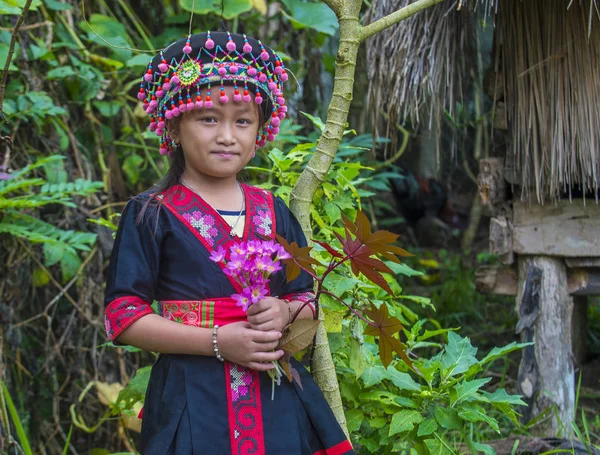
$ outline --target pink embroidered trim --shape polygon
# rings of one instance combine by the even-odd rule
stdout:
[[[314,292],[308,291],[309,292],[297,293],[288,294],[281,297],[283,300],[292,301],[308,302],[309,301],[314,300],[315,296]],[[312,310],[313,314],[313,318],[317,319],[316,308],[313,302],[309,302],[307,306]]]
[[[136,296],[126,296],[115,299],[108,304],[105,309],[105,326],[107,334],[110,340],[113,341],[128,327],[134,322],[144,316],[153,313],[152,309],[149,303]]]

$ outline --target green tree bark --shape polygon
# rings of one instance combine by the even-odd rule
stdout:
[[[366,26],[360,26],[359,19],[362,0],[323,0],[336,14],[339,24],[340,38],[336,62],[333,95],[329,105],[326,124],[313,156],[300,176],[291,194],[290,201],[290,208],[300,222],[307,239],[311,239],[310,216],[310,209],[313,197],[317,189],[325,180],[342,139],[352,99],[357,56],[360,44],[369,37],[415,14],[445,0],[419,0],[401,9]],[[337,378],[324,324],[320,324],[317,334],[315,352],[311,371],[344,431],[348,434]],[[320,311],[320,320],[324,314]]]

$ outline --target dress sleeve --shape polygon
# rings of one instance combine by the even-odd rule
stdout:
[[[138,319],[153,312],[151,305],[154,299],[156,285],[159,269],[160,243],[161,234],[155,207],[149,207],[141,222],[136,222],[144,201],[135,199],[128,203],[123,212],[119,224],[108,270],[105,294],[105,324],[108,337],[113,341],[128,327]]]
[[[307,242],[299,222],[280,197],[275,197],[275,208],[278,226],[277,231],[281,235],[290,243],[295,242],[301,247],[307,246]],[[281,299],[289,301],[297,301],[306,302],[314,299],[314,280],[307,272],[301,271],[300,275],[295,279],[289,282],[284,279],[283,290]],[[315,318],[317,317],[314,303],[307,303],[311,309]]]

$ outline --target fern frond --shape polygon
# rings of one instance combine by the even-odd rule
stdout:
[[[78,206],[68,197],[45,196],[31,195],[27,195],[25,196],[21,196],[13,197],[8,199],[0,198],[0,209],[30,209],[54,203],[74,208]]]
[[[28,188],[32,186],[40,186],[44,184],[45,180],[40,178],[26,179],[15,181],[14,177],[13,179],[4,181],[0,181],[0,196],[16,190]]]
[[[54,184],[44,184],[40,190],[40,194],[50,194],[53,196],[67,196],[75,195],[86,196],[94,193],[104,187],[102,182],[78,179],[73,182],[69,182]]]

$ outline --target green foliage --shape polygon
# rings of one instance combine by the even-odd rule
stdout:
[[[4,419],[6,417],[7,411],[10,416],[17,434],[22,452],[26,455],[32,455],[33,453],[30,446],[28,437],[22,425],[14,403],[4,382],[0,380],[1,389],[0,392],[3,395],[0,399],[2,406],[0,410],[3,414],[2,417],[3,417],[2,421],[8,423],[8,421]],[[14,441],[8,441],[12,443]]]
[[[91,246],[96,242],[96,234],[71,230],[63,230],[33,216],[33,209],[53,204],[74,208],[78,206],[73,200],[74,196],[86,197],[96,192],[103,186],[101,182],[93,182],[79,179],[74,182],[61,181],[67,177],[61,165],[64,157],[56,155],[41,159],[11,174],[8,180],[0,181],[0,232],[34,243],[43,243],[45,266],[60,265],[63,282],[74,276],[81,264],[78,251],[90,251]],[[30,176],[33,171],[42,167],[53,181],[49,181],[43,178]]]

